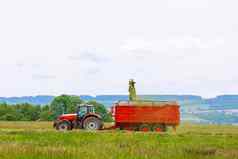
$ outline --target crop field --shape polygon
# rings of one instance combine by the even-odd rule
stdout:
[[[206,159],[206,158],[213,159],[238,159],[238,126],[201,125],[183,124],[178,128],[176,133],[171,130],[167,133],[145,132],[147,133],[126,131],[112,130],[92,132],[88,132],[81,130],[76,130],[68,132],[58,132],[52,128],[52,122],[0,122],[0,159],[84,159],[127,159],[145,159],[143,158],[152,159]]]

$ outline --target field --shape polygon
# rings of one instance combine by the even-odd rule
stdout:
[[[166,133],[159,133],[151,132],[147,133],[123,131],[115,130],[95,132],[88,132],[80,130],[77,130],[69,132],[57,132],[52,127],[52,123],[48,122],[0,122],[0,159],[68,159],[92,159],[105,159],[109,158],[114,159],[126,159],[124,158],[133,159],[141,159],[145,158],[152,159],[201,159],[225,159],[238,159],[238,126],[200,125],[183,124],[178,128],[176,134],[171,130]]]

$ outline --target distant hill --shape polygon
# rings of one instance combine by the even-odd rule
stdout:
[[[237,108],[238,104],[238,95],[221,95],[223,96],[218,96],[215,98],[207,99],[205,100],[207,104],[211,105],[209,106],[222,107],[226,107],[235,108],[233,107]]]
[[[0,103],[15,104],[24,103],[28,103],[38,105],[45,105],[50,103],[54,98],[54,96],[44,96],[38,95],[40,96],[31,96],[15,97],[0,97]]]
[[[176,101],[180,104],[181,118],[182,121],[186,121],[194,123],[207,123],[212,124],[210,123],[223,124],[238,124],[238,95],[224,95],[218,96],[214,98],[205,99],[200,96],[190,95],[139,95],[139,99],[149,100]],[[40,96],[35,96],[13,97],[0,97],[0,103],[15,104],[24,103],[28,103],[38,105],[43,105],[50,104],[54,98],[54,96],[48,96],[38,95]],[[94,100],[105,105],[107,107],[112,107],[113,103],[119,100],[128,100],[128,95],[99,95],[95,97],[88,95],[80,95],[80,98],[85,101]]]
[[[215,97],[216,98],[205,99],[200,96],[190,95],[139,95],[140,100],[141,99],[150,100],[172,100],[182,102],[195,102],[208,104],[211,106],[217,107],[228,106],[237,106],[238,104],[238,95],[223,95]],[[16,104],[21,103],[27,103],[41,105],[49,104],[54,98],[54,96],[50,96],[40,95],[38,96],[33,96],[13,97],[0,97],[0,103]],[[88,95],[80,95],[80,98],[87,101],[90,100],[95,100],[99,102],[111,104],[116,101],[121,100],[128,100],[128,96],[126,95],[98,95],[95,97]]]

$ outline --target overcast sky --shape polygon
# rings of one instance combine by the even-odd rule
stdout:
[[[120,0],[116,1],[110,0],[65,1],[59,0],[42,0],[38,1],[30,0],[0,1],[0,92],[0,96],[19,96],[45,94],[52,95],[58,95],[63,93],[80,95],[81,94],[127,94],[128,80],[133,77],[137,83],[137,93],[142,94],[189,94],[200,95],[204,97],[211,97],[221,94],[238,94],[238,17],[238,2],[234,0],[153,0]]]

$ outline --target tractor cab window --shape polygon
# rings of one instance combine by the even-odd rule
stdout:
[[[88,112],[93,113],[95,113],[95,110],[93,106],[89,106],[91,107],[88,107]]]
[[[77,113],[79,117],[83,117],[87,112],[87,107],[82,107],[84,106],[80,107],[79,108]]]

